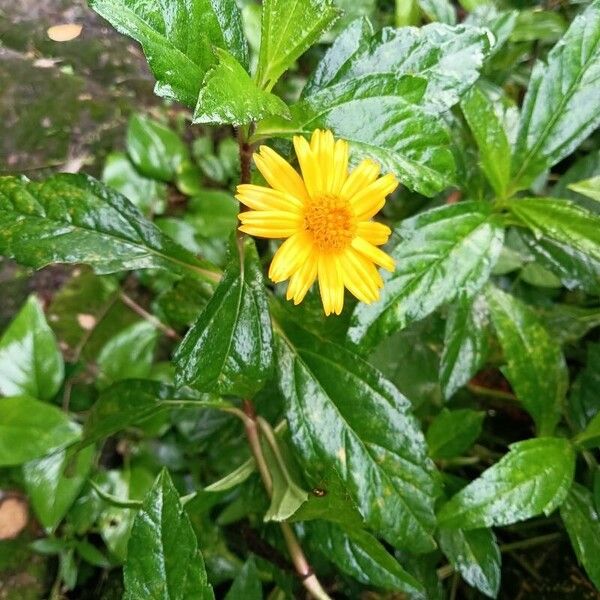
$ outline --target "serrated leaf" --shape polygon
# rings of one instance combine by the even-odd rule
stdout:
[[[444,340],[444,349],[440,360],[439,379],[445,399],[449,399],[457,390],[468,382],[484,364],[488,354],[489,346],[489,335],[488,326],[489,318],[485,302],[482,296],[471,298],[466,294],[461,294],[449,308],[445,329]]]
[[[195,406],[211,408],[227,407],[227,404],[219,400],[214,400],[188,389],[177,389],[172,386],[156,381],[131,379],[114,384],[103,391],[99,398],[90,411],[84,427],[82,444],[88,444],[107,437],[132,425],[140,423],[154,416],[160,411],[172,406],[179,402],[183,405],[188,401],[193,401]]]
[[[98,387],[103,388],[118,381],[126,379],[143,379],[149,377],[158,335],[155,325],[147,321],[140,321],[123,329],[104,345],[97,358],[97,364],[99,371],[97,383]]]
[[[80,436],[80,427],[70,420],[66,414],[54,406],[26,396],[18,396],[7,398],[0,398],[0,466],[18,465],[63,449],[77,441]]]
[[[430,456],[435,459],[444,459],[456,457],[470,448],[480,434],[485,413],[468,409],[459,409],[450,411],[445,409],[437,415],[427,430],[426,438]]]
[[[594,260],[600,262],[600,216],[590,212],[567,200],[548,198],[519,198],[509,201],[507,205],[511,212],[533,231],[537,237],[545,237],[559,244],[569,246],[573,248]]]
[[[43,400],[48,400],[55,396],[61,386],[64,375],[64,361],[53,332],[47,323],[42,307],[36,297],[31,295],[0,338],[0,393],[6,396],[26,395]]]
[[[573,480],[575,461],[575,454],[570,443],[562,438],[541,437],[512,444],[508,453],[448,501],[438,513],[438,523],[441,528],[463,529],[467,530],[485,527],[509,525],[542,514],[549,515],[564,501]]]
[[[243,565],[226,595],[224,600],[262,600],[263,596],[261,582],[254,558],[251,556]]]
[[[344,527],[337,524],[325,521],[313,521],[307,527],[314,546],[341,570],[364,584],[385,590],[397,592],[418,593],[422,592],[423,588],[419,581],[409,574],[375,537],[363,529]]]
[[[339,12],[330,0],[295,0],[291,2],[284,0],[265,0],[262,5],[261,40],[256,78],[260,87],[271,90],[279,78],[312,44],[316,42],[324,31],[328,29],[338,16]]]
[[[192,122],[199,123],[231,124],[237,126],[263,119],[271,115],[280,115],[284,117],[289,117],[289,110],[285,102],[275,95],[261,89],[251,78],[239,62],[229,53],[221,49],[214,49],[219,62],[208,72],[199,95]]]
[[[198,549],[196,537],[190,521],[182,506],[177,492],[167,472],[163,470],[146,496],[133,524],[127,550],[127,557],[124,568],[125,600],[137,600],[142,597],[151,600],[188,600],[192,598],[200,600],[209,600],[215,598],[212,588],[208,583],[203,559]]]
[[[395,546],[410,548],[414,552],[423,552],[435,548],[431,535],[434,524],[432,511],[435,492],[431,464],[427,456],[423,437],[410,410],[410,403],[375,369],[351,352],[315,336],[292,322],[286,322],[283,334],[276,336],[276,342],[279,385],[286,402],[286,416],[298,457],[311,483],[317,487],[323,479],[338,478],[356,505],[367,525]]]
[[[494,325],[504,352],[506,365],[503,371],[510,382],[518,398],[535,421],[539,435],[550,435],[559,421],[568,384],[568,373],[564,357],[558,343],[551,338],[534,311],[522,302],[494,287],[490,286],[487,293],[488,304]]]
[[[59,174],[41,182],[32,182],[25,178],[0,177],[0,253],[28,266],[39,268],[54,262],[90,264],[98,273],[108,273],[126,270],[156,268],[183,274],[187,273],[213,281],[218,280],[215,267],[197,258],[164,235],[133,206],[125,197],[86,175]]]
[[[232,242],[230,262],[221,282],[206,307],[177,350],[175,361],[177,370],[176,379],[178,385],[191,385],[202,391],[215,391],[220,394],[235,395],[242,397],[250,397],[260,389],[271,373],[272,363],[272,332],[262,272],[254,243],[251,238]]]
[[[440,547],[452,565],[461,575],[465,581],[489,597],[496,598],[500,587],[501,567],[501,554],[494,535],[490,529],[476,529],[465,531],[458,529],[441,529],[439,535]]]
[[[574,483],[561,508],[560,513],[579,561],[583,566],[596,588],[600,589],[600,564],[597,559],[600,554],[600,518],[598,509],[594,502],[592,493],[581,485]]]
[[[91,446],[72,456],[64,450],[27,463],[23,465],[23,479],[26,491],[37,518],[46,531],[53,532],[74,502],[87,479],[94,456],[94,448]]]
[[[526,189],[538,175],[571,153],[600,123],[600,96],[597,92],[597,81],[600,76],[600,2],[595,1],[582,13],[575,18],[566,33],[549,54],[546,63],[538,62],[533,69],[521,115],[519,131],[512,162],[512,184],[515,189]]]
[[[164,124],[140,114],[134,114],[129,120],[126,137],[127,152],[133,163],[139,171],[150,178],[168,182],[173,181],[182,165],[189,159],[189,152],[187,146],[175,132]]]
[[[352,156],[356,159],[369,155],[381,165],[382,170],[395,173],[405,185],[429,197],[451,184],[454,174],[454,159],[450,150],[448,133],[442,121],[435,115],[418,105],[426,88],[426,81],[422,78],[406,75],[399,77],[388,73],[344,80],[315,93],[291,107],[291,120],[267,119],[257,129],[256,136],[277,136],[288,137],[294,134],[308,134],[316,128],[330,129],[338,136],[350,142]]]
[[[443,304],[452,301],[460,292],[470,296],[475,295],[488,279],[502,246],[504,231],[490,210],[489,205],[476,202],[461,202],[425,212],[404,221],[397,231],[402,240],[391,253],[396,262],[396,270],[391,275],[384,275],[385,284],[379,301],[371,305],[359,304],[353,314],[348,334],[351,341],[370,347],[394,331],[425,317]]]
[[[473,86],[465,95],[461,102],[461,108],[477,144],[479,151],[481,167],[488,181],[499,198],[505,196],[510,177],[511,153],[511,147],[505,131],[503,122],[489,97],[477,86]]]
[[[151,69],[157,81],[154,92],[158,95],[177,100],[191,107],[195,106],[204,76],[215,60],[213,52],[213,46],[227,49],[247,68],[248,51],[243,32],[241,16],[235,0],[174,0],[158,3],[149,3],[144,0],[89,0],[90,7],[107,20],[120,32],[136,40],[141,44]]]

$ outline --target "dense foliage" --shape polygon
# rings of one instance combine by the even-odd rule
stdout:
[[[592,584],[580,583],[575,598],[600,588],[600,303],[600,35],[600,0],[536,6],[510,1],[401,0],[396,3],[264,0],[262,5],[231,0],[89,0],[90,6],[122,33],[140,43],[156,81],[155,94],[187,107],[181,120],[135,113],[124,136],[125,151],[110,154],[100,181],[83,174],[57,174],[39,181],[16,176],[0,177],[0,254],[28,268],[69,265],[69,280],[45,305],[32,294],[3,332],[0,342],[0,476],[3,489],[24,492],[39,526],[30,546],[34,552],[58,558],[50,597],[186,600],[316,597],[422,598],[518,596],[502,587],[502,560],[522,548],[545,548],[581,566]],[[292,135],[308,136],[319,127],[350,143],[352,165],[369,156],[402,183],[378,218],[394,230],[387,249],[396,262],[395,272],[385,275],[380,301],[367,305],[347,297],[342,315],[325,317],[316,288],[297,306],[285,301],[285,286],[271,284],[265,274],[277,244],[237,232],[236,184],[264,182],[251,163],[252,151],[261,144],[272,146],[293,163]],[[523,577],[543,577],[517,553]]]

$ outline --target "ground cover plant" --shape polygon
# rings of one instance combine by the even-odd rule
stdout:
[[[316,598],[597,598],[600,587],[600,301],[600,1],[549,3],[428,0],[388,2],[181,0],[89,0],[90,9],[141,46],[165,106],[131,113],[119,147],[109,154],[97,178],[83,172],[0,176],[0,254],[21,278],[40,270],[59,280],[48,294],[34,290],[4,324],[0,347],[0,598],[252,599]]]

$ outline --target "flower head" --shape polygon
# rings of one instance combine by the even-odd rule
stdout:
[[[271,187],[243,184],[238,186],[236,198],[250,210],[239,213],[240,230],[254,236],[286,239],[275,254],[269,270],[269,278],[276,283],[289,279],[287,299],[299,304],[317,278],[325,314],[342,313],[345,287],[362,302],[370,303],[378,299],[383,282],[375,264],[393,272],[394,260],[377,247],[387,242],[391,232],[388,227],[371,219],[383,207],[386,197],[399,185],[392,173],[379,178],[380,165],[366,158],[350,174],[348,170],[348,143],[344,140],[334,141],[331,131],[314,130],[310,143],[301,136],[295,136],[293,140],[302,175],[272,149],[262,145],[254,157],[255,164]]]

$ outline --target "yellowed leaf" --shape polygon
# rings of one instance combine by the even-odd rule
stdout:
[[[78,37],[81,33],[82,29],[82,25],[72,23],[66,24],[56,25],[49,28],[48,27],[47,34],[51,40],[59,42],[64,42],[72,40]]]

